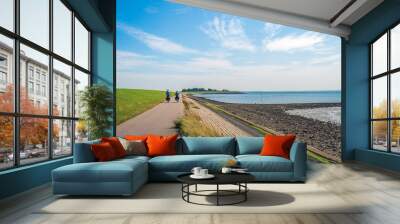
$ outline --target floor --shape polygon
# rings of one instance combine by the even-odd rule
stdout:
[[[174,100],[169,103],[161,103],[149,110],[133,118],[128,120],[117,126],[117,136],[123,136],[131,134],[138,135],[155,134],[162,135],[176,134],[178,131],[175,127],[175,121],[183,116],[184,110],[182,102],[176,103]]]
[[[321,185],[338,195],[347,201],[358,201],[362,200],[367,206],[363,208],[361,213],[349,214],[239,214],[128,214],[39,214],[34,212],[39,207],[54,199],[49,186],[44,186],[9,199],[5,201],[0,202],[0,223],[27,223],[31,224],[70,223],[89,223],[126,224],[131,223],[150,224],[171,224],[188,223],[211,224],[228,223],[232,224],[243,223],[249,224],[270,223],[360,223],[377,223],[381,224],[400,223],[400,175],[359,164],[350,163],[346,164],[324,165],[313,162],[309,162],[310,171],[308,181],[314,183]]]

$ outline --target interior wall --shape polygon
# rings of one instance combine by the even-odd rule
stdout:
[[[370,150],[370,124],[369,120],[370,106],[369,79],[370,73],[369,68],[369,44],[378,36],[384,32],[390,27],[400,21],[400,0],[386,0],[381,4],[352,26],[352,31],[348,40],[342,39],[342,54],[343,68],[342,72],[343,88],[342,89],[343,99],[342,103],[344,108],[343,113],[343,139],[342,154],[343,160],[356,160],[390,169],[397,169],[398,165],[392,163],[393,158],[398,158],[398,164],[400,164],[400,157],[395,155]],[[386,163],[384,162],[388,155],[391,159]]]
[[[96,83],[106,85],[112,92],[114,97],[116,93],[115,88],[116,83],[115,80],[115,73],[114,50],[114,32],[108,33],[92,33],[92,72],[93,76],[92,79],[93,83]],[[112,116],[113,123],[109,130],[110,135],[115,135],[115,100],[115,96],[113,104],[114,104],[113,117]]]

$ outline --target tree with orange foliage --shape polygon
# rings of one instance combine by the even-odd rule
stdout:
[[[13,144],[13,121],[12,117],[6,116],[0,116],[0,148],[12,148]],[[6,92],[0,94],[0,111],[5,112],[13,112],[14,103],[13,88],[13,87],[14,86],[10,85],[6,87]]]
[[[20,148],[24,149],[26,145],[33,145],[42,144],[43,146],[47,143],[48,137],[48,119],[44,118],[20,117]],[[48,111],[48,107],[46,106],[35,105],[29,98],[28,94],[25,89],[26,88],[20,87],[20,109],[22,114],[32,114],[47,115]],[[5,148],[12,148],[13,144],[13,121],[11,116],[0,116],[0,124],[2,128],[0,130],[0,147]],[[14,101],[13,94],[13,86],[9,85],[7,88],[5,93],[0,94],[0,110],[4,112],[13,112]],[[53,138],[58,137],[59,128],[55,126],[54,131]]]

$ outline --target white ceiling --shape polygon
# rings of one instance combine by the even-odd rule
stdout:
[[[384,0],[171,0],[171,1],[192,6],[239,16],[248,17],[253,19],[295,27],[345,37],[349,36],[351,31],[350,26],[382,2]]]

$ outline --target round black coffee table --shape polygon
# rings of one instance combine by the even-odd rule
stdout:
[[[244,202],[247,200],[247,194],[249,190],[246,184],[255,180],[254,176],[250,174],[237,173],[221,174],[223,173],[212,174],[216,176],[211,179],[194,179],[190,177],[191,173],[188,174],[183,174],[178,176],[176,179],[182,183],[182,199],[189,203],[201,205],[215,205],[219,206],[228,205],[232,205]],[[190,200],[190,196],[216,197],[216,204],[207,204],[197,203]],[[221,197],[231,197],[234,196],[240,196],[239,200],[229,203],[221,203]],[[213,190],[198,190],[197,185],[215,185],[217,189]],[[237,190],[228,190],[220,189],[220,185],[234,185],[238,186]],[[195,190],[190,192],[190,186],[195,186]],[[205,194],[210,192],[215,192],[215,194]]]

